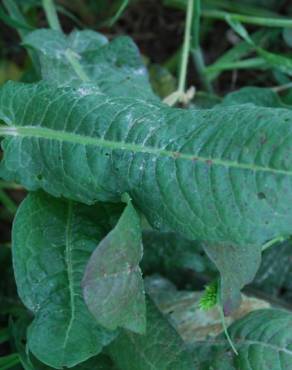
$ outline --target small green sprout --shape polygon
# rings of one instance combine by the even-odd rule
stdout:
[[[202,310],[206,311],[216,306],[218,302],[218,284],[217,280],[215,280],[205,287],[205,289],[204,293],[199,302],[199,306]]]

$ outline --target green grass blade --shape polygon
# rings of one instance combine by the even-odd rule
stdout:
[[[0,370],[3,370],[10,369],[16,365],[20,363],[20,359],[18,354],[16,353],[2,357],[0,357]]]

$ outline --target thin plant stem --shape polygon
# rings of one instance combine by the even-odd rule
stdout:
[[[202,85],[203,89],[209,93],[213,93],[213,89],[210,81],[208,77],[205,72],[206,68],[202,51],[200,47],[197,49],[193,49],[191,52],[194,64],[200,80]]]
[[[3,4],[11,18],[16,21],[28,27],[27,29],[23,28],[16,28],[19,35],[20,35],[21,39],[25,38],[24,37],[29,31],[30,26],[27,22],[25,18],[19,9],[18,5],[13,1],[9,0],[3,0]]]
[[[8,196],[4,190],[0,189],[0,201],[9,212],[9,213],[14,214],[15,214],[16,210],[17,210],[17,206],[12,199]]]
[[[62,29],[60,24],[55,6],[53,0],[42,0],[42,3],[50,28],[54,30],[62,32]]]
[[[192,33],[191,44],[192,49],[198,49],[200,46],[200,27],[201,7],[201,0],[194,0],[193,17],[192,28],[191,35]]]
[[[266,243],[262,246],[262,252],[271,247],[275,244],[278,243],[280,243],[286,240],[286,238],[282,236],[280,236],[278,237],[273,239]]]
[[[18,354],[14,353],[15,354],[8,355],[0,358],[0,369],[3,370],[10,369],[15,366],[19,364],[20,362],[20,358]]]
[[[228,329],[226,325],[226,323],[222,306],[219,304],[218,303],[218,308],[220,313],[220,317],[224,333],[229,344],[231,348],[235,354],[236,355],[238,355],[238,352],[229,334]]]
[[[186,84],[187,71],[190,51],[191,45],[191,36],[192,24],[193,14],[194,4],[194,0],[188,0],[186,16],[185,32],[184,36],[184,40],[182,54],[180,69],[179,80],[178,89],[178,93],[182,95],[182,97],[185,92]]]
[[[276,92],[281,92],[286,90],[292,88],[292,82],[290,82],[286,84],[273,87],[272,88],[273,91]]]
[[[266,66],[266,62],[263,58],[259,57],[254,57],[256,58],[251,58],[237,61],[225,62],[215,64],[207,66],[205,72],[205,73],[209,74],[212,73],[221,72],[227,70],[243,69],[260,68],[265,68]]]
[[[201,7],[201,0],[195,0],[193,11],[192,33],[191,42],[191,53],[195,67],[202,85],[205,90],[211,93],[213,89],[211,84],[205,72],[205,68],[206,70],[203,54],[200,45],[200,29]]]
[[[8,189],[19,190],[23,190],[23,187],[22,186],[15,183],[9,182],[2,180],[0,180],[0,189]]]
[[[22,41],[29,31],[30,26],[25,18],[21,12],[17,3],[11,0],[3,0],[3,4],[8,13],[12,19],[22,24],[27,26],[27,29],[23,28],[18,28],[16,29]],[[36,72],[39,76],[40,70],[38,58],[36,54],[33,50],[28,49],[28,53],[31,59]]]
[[[217,305],[219,312],[222,325],[224,333],[229,344],[235,355],[238,355],[238,352],[229,334],[225,319],[222,302],[221,295],[221,284],[219,281],[218,285],[217,298]]]
[[[260,17],[241,14],[227,12],[219,10],[207,9],[202,11],[202,16],[209,18],[223,20],[229,19],[242,22],[243,23],[251,24],[259,26],[267,27],[286,28],[292,28],[292,20],[278,17]]]
[[[62,31],[61,27],[54,4],[53,0],[43,0],[43,5],[49,25],[54,30]],[[78,59],[79,55],[75,53],[71,50],[70,49],[66,50],[65,55],[75,72],[82,81],[87,82],[89,81],[89,79]]]
[[[78,59],[78,55],[71,50],[69,49],[67,49],[65,53],[67,59],[71,65],[75,72],[81,80],[85,82],[89,82],[90,80],[83,68]]]

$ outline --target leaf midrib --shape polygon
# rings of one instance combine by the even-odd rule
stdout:
[[[123,150],[138,153],[144,153],[171,158],[175,160],[185,160],[204,163],[209,166],[219,166],[238,169],[254,171],[255,172],[267,172],[281,175],[292,176],[292,170],[277,169],[271,167],[245,163],[240,163],[235,161],[225,160],[218,158],[198,156],[194,154],[184,153],[177,151],[172,151],[154,147],[144,146],[140,144],[127,143],[119,141],[119,142],[93,137],[82,135],[76,133],[50,129],[48,128],[37,126],[28,126],[24,127],[14,126],[0,126],[0,136],[27,137],[33,137],[48,140],[55,140],[83,145],[91,145],[99,147],[108,148],[114,150]]]

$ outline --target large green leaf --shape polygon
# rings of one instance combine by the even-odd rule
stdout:
[[[59,93],[37,90],[36,94],[45,94],[43,108],[38,111],[38,117],[29,118],[30,126],[46,127],[45,134],[29,130],[28,136],[33,136],[38,141],[50,142],[50,159],[52,149],[55,153],[54,165],[60,159],[67,165],[54,167],[54,176],[51,171],[51,165],[36,163],[24,175],[26,187],[35,188],[40,184],[45,190],[57,195],[61,194],[88,203],[98,200],[118,200],[121,193],[128,191],[153,225],[160,229],[166,228],[180,232],[190,239],[198,238],[209,242],[208,253],[216,263],[222,275],[222,294],[226,313],[238,302],[240,288],[252,279],[259,264],[260,244],[280,234],[289,235],[290,209],[281,194],[289,187],[290,175],[288,141],[282,149],[276,127],[280,120],[288,138],[290,114],[282,110],[279,118],[274,112],[257,108],[233,107],[227,110],[184,112],[163,106],[152,93],[137,48],[128,38],[119,38],[110,43],[99,34],[87,31],[75,32],[68,36],[49,30],[38,30],[27,36],[25,44],[34,48],[40,57],[43,77],[52,85],[65,86],[75,86],[77,90],[65,90]],[[215,255],[224,248],[223,244],[235,246],[232,255],[225,253],[223,265]],[[27,92],[29,109],[35,113],[32,105],[38,104]],[[56,179],[68,176],[66,183],[56,185]],[[42,172],[50,168],[51,176],[44,176]],[[79,181],[75,182],[75,172],[78,165]],[[128,95],[128,99],[108,99],[118,97]],[[11,172],[12,168],[9,164],[4,172]],[[5,113],[4,118],[8,123],[11,118]],[[69,146],[74,147],[74,160]],[[11,173],[5,177],[19,178]],[[240,243],[245,250],[237,249]],[[21,96],[18,104],[24,104]],[[9,134],[15,135],[14,128]]]
[[[81,31],[75,31],[67,36],[57,31],[45,29],[40,29],[29,34],[25,39],[25,45],[35,50],[40,58],[42,77],[50,83],[56,85],[77,86],[84,82],[90,80],[102,91],[113,96],[132,96],[137,98],[158,99],[153,93],[149,84],[147,72],[142,62],[142,59],[136,46],[130,38],[123,36],[115,39],[109,43],[103,35],[89,30]],[[84,94],[88,90],[84,87]]]
[[[292,153],[291,149],[292,115],[289,110],[241,106],[227,107],[210,110],[186,111],[170,108],[162,104],[131,98],[110,98],[92,87],[85,93],[83,88],[55,88],[44,83],[31,85],[8,83],[0,91],[0,116],[8,126],[0,127],[1,134],[7,136],[3,142],[4,156],[2,163],[2,176],[21,183],[29,190],[43,189],[55,196],[62,196],[89,204],[100,201],[119,201],[122,193],[127,192],[155,228],[178,231],[189,239],[198,239],[223,245],[231,244],[239,248],[248,248],[250,254],[231,271],[237,275],[239,267],[247,282],[255,272],[255,266],[262,243],[281,235],[287,236],[291,233],[292,207],[291,181],[292,177]]]
[[[191,356],[182,340],[174,329],[163,316],[152,302],[148,298],[147,303],[147,330],[146,335],[139,335],[123,329],[121,333],[109,346],[109,352],[112,358],[120,370],[172,370],[176,369],[183,370],[194,370]]]
[[[242,319],[234,323],[229,329],[229,333],[238,352],[238,356],[233,353],[228,343],[222,335],[215,339],[211,339],[197,344],[193,350],[196,367],[203,370],[215,369],[220,370],[292,370],[292,314],[289,312],[273,309],[255,311],[249,314]]]
[[[56,196],[62,196],[90,204],[100,200],[119,201],[122,193],[128,192],[154,227],[178,230],[188,238],[216,242],[242,244],[259,244],[280,235],[289,235],[291,231],[292,208],[290,187],[292,176],[291,154],[292,115],[289,110],[239,106],[229,108],[198,111],[185,111],[129,98],[110,98],[93,89],[87,95],[74,88],[54,88],[42,83],[32,85],[8,83],[0,91],[0,115],[7,125],[0,128],[0,133],[7,136],[3,142],[4,156],[2,163],[2,172],[5,177],[12,178],[30,190],[42,189]]]
[[[11,321],[10,328],[13,339],[9,342],[12,344],[19,356],[22,367],[25,370],[52,370],[53,368],[48,366],[41,362],[32,355],[28,349],[26,345],[26,337],[27,329],[31,321],[31,317],[27,315],[19,319],[14,322]],[[102,354],[93,357],[88,360],[77,365],[72,368],[75,370],[116,370],[112,362],[109,357]]]
[[[92,358],[73,367],[72,370],[118,370],[113,363],[109,357],[102,354],[99,354],[99,355]],[[41,363],[35,359],[33,359],[33,367],[27,370],[52,370],[53,368],[47,366],[42,363]]]
[[[146,311],[144,289],[142,276],[139,264],[142,258],[143,251],[142,246],[142,235],[139,216],[132,205],[129,201],[120,219],[115,227],[100,243],[92,255],[87,265],[82,284],[84,297],[88,307],[96,319],[99,324],[110,330],[114,330],[121,327],[143,334],[146,329]]]
[[[115,337],[116,333],[106,331],[97,325],[94,318],[89,312],[82,298],[81,281],[86,263],[97,244],[111,227],[106,224],[107,215],[109,211],[106,206],[99,205],[90,207],[69,201],[58,200],[44,194],[36,193],[28,196],[21,205],[17,213],[13,228],[13,252],[14,268],[19,296],[27,307],[34,313],[35,317],[28,331],[28,344],[33,354],[43,362],[53,367],[59,368],[65,366],[71,367],[97,354]]]

